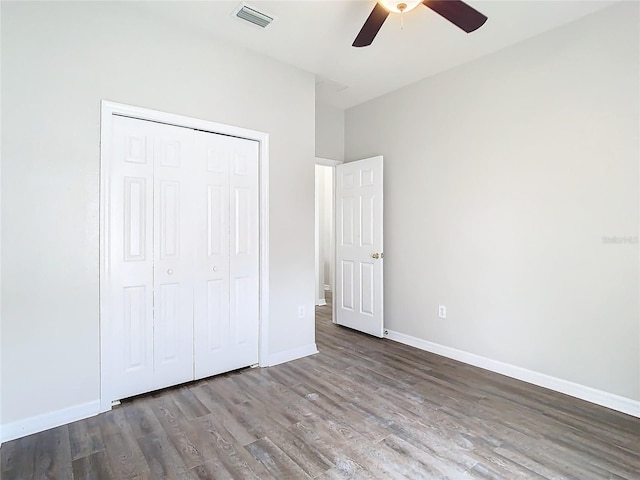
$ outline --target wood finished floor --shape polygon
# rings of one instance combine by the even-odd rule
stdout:
[[[317,342],[320,354],[274,367],[235,372],[134,399],[108,413],[6,443],[0,450],[2,479],[299,479],[315,478],[322,479],[640,479],[640,420],[632,417],[390,341],[377,339],[331,324],[329,307],[317,308]]]

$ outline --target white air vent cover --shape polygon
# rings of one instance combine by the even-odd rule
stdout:
[[[260,27],[264,28],[274,21],[274,17],[261,12],[254,8],[244,3],[242,3],[233,13],[233,15],[243,20],[247,21]]]

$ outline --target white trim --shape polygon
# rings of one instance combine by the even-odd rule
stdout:
[[[318,351],[315,343],[314,343],[301,347],[300,347],[271,355],[267,365],[260,365],[263,366],[274,366],[318,353]]]
[[[43,414],[10,423],[2,426],[2,430],[3,436],[0,440],[5,442],[70,423],[74,421],[80,420],[97,415],[100,410],[100,400],[95,400],[90,402]]]
[[[0,276],[0,349],[1,351],[2,339],[2,327],[1,329],[2,321],[1,315],[2,309],[2,299],[1,295],[2,289],[2,285],[1,274]],[[0,394],[0,447],[3,441],[2,408],[2,395]],[[2,381],[2,357],[0,354],[0,392],[3,390]],[[1,205],[1,199],[0,201],[0,240],[2,237],[2,223],[1,214],[2,210]],[[0,199],[2,198],[1,191],[1,187],[2,183],[1,181],[2,161],[0,155]],[[1,239],[0,241],[0,273],[2,270],[2,261],[1,263],[2,255],[2,250]],[[0,151],[2,151],[1,148],[1,133],[0,136]],[[0,126],[0,133],[1,131],[1,125]]]
[[[269,134],[260,134],[264,136],[260,140],[260,170],[259,174],[260,202],[260,223],[259,227],[260,235],[260,270],[259,274],[260,278],[260,323],[259,366],[266,366],[269,353],[268,345],[269,331],[268,325],[270,301],[269,280]]]
[[[108,171],[106,166],[112,155],[111,150],[112,126],[111,118],[113,114],[113,110],[107,102],[103,101],[101,105],[100,154],[100,187],[99,202],[100,216],[99,239],[99,300],[100,346],[100,412],[111,410],[111,399],[106,399],[106,390],[111,383],[108,378],[107,369],[103,366],[107,365],[108,356],[102,344],[107,335],[107,330],[104,319],[109,318],[108,299],[108,292],[106,286],[107,273],[109,264],[107,254],[110,250],[108,240],[110,228],[108,222],[108,196],[106,192],[110,192]]]
[[[321,193],[323,185],[321,179],[324,180],[324,173],[318,174],[324,170],[316,168],[319,165],[314,165],[314,287],[315,305],[319,305],[326,304],[323,287],[322,289],[320,284],[324,285],[324,250],[320,245],[324,246],[322,241],[320,212],[324,202],[321,202]],[[321,250],[322,250],[323,257],[321,260]]]
[[[259,361],[260,366],[266,366],[269,361],[268,339],[269,325],[269,134],[234,126],[144,108],[121,104],[103,100],[101,104],[101,140],[100,159],[101,163],[100,208],[100,327],[101,388],[100,411],[110,411],[112,398],[108,398],[108,387],[110,383],[105,365],[109,362],[108,354],[103,347],[102,339],[106,338],[106,329],[104,319],[108,318],[108,302],[101,300],[106,299],[106,278],[109,229],[108,220],[109,199],[107,193],[109,191],[107,167],[111,154],[112,123],[111,116],[118,115],[195,129],[252,140],[259,142],[259,159],[260,217],[259,221],[260,261],[259,271],[260,293],[259,304],[260,318]]]
[[[337,238],[336,211],[336,198],[337,176],[337,169],[335,165],[333,168],[332,183],[332,204],[333,202],[332,215],[333,232],[332,239],[333,244],[332,247],[332,256],[331,260],[333,267],[331,270],[331,285],[333,286],[332,295],[332,306],[331,319],[332,323],[337,324],[336,320],[337,316],[337,302],[336,300],[340,294],[337,289],[336,275],[337,269],[337,262],[335,253],[338,239]]]
[[[387,330],[386,338],[397,342],[481,368],[529,383],[546,388],[633,416],[640,418],[640,402],[614,394],[520,367],[484,357],[471,353],[438,344],[398,332]]]
[[[315,157],[315,164],[318,165],[333,167],[340,164],[344,163],[343,161],[324,158],[322,157]]]

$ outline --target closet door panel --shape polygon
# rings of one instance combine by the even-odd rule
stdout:
[[[241,366],[258,363],[259,315],[258,297],[259,293],[258,272],[259,268],[258,215],[258,142],[234,138],[229,142],[231,151],[230,159],[231,163],[229,183],[231,220],[230,239],[230,322],[234,330],[230,343],[229,361]]]
[[[194,153],[193,143],[194,131],[189,129],[159,124],[155,124],[154,213],[154,328],[153,336],[154,354],[154,389],[193,380],[193,252],[195,243],[193,237],[194,220],[191,212]]]
[[[112,380],[106,383],[113,389],[109,394],[113,399],[124,398],[152,388],[154,367],[153,328],[153,251],[152,247],[153,229],[153,125],[124,117],[113,116],[112,156],[109,166],[109,180],[106,186],[111,203],[107,219],[111,235],[105,239],[106,265],[105,277],[110,287],[107,300],[109,320],[106,331],[107,341],[112,349],[111,362],[105,369],[105,374]]]
[[[196,131],[196,155],[197,159],[195,187],[198,197],[194,207],[197,214],[197,240],[195,264],[194,313],[194,358],[195,378],[202,378],[226,371],[223,366],[226,356],[227,345],[231,327],[229,321],[229,190],[228,182],[229,172],[228,152],[224,141],[227,137]]]
[[[196,251],[195,324],[195,369],[197,379],[258,363],[258,341],[257,290],[257,239],[257,211],[252,213],[252,203],[257,201],[257,186],[258,150],[253,148],[256,142],[203,132],[196,132],[197,138],[196,142],[201,160],[197,189],[203,199],[199,215],[202,220],[202,228],[200,244]],[[238,269],[237,255],[251,257],[253,250],[256,269],[254,277]],[[244,183],[234,184],[232,178],[239,174],[247,178]],[[250,297],[255,294],[255,301]]]

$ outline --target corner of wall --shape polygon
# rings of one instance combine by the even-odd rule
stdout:
[[[313,343],[301,347],[269,355],[266,365],[261,366],[268,367],[277,365],[318,353],[317,347],[315,343]]]

